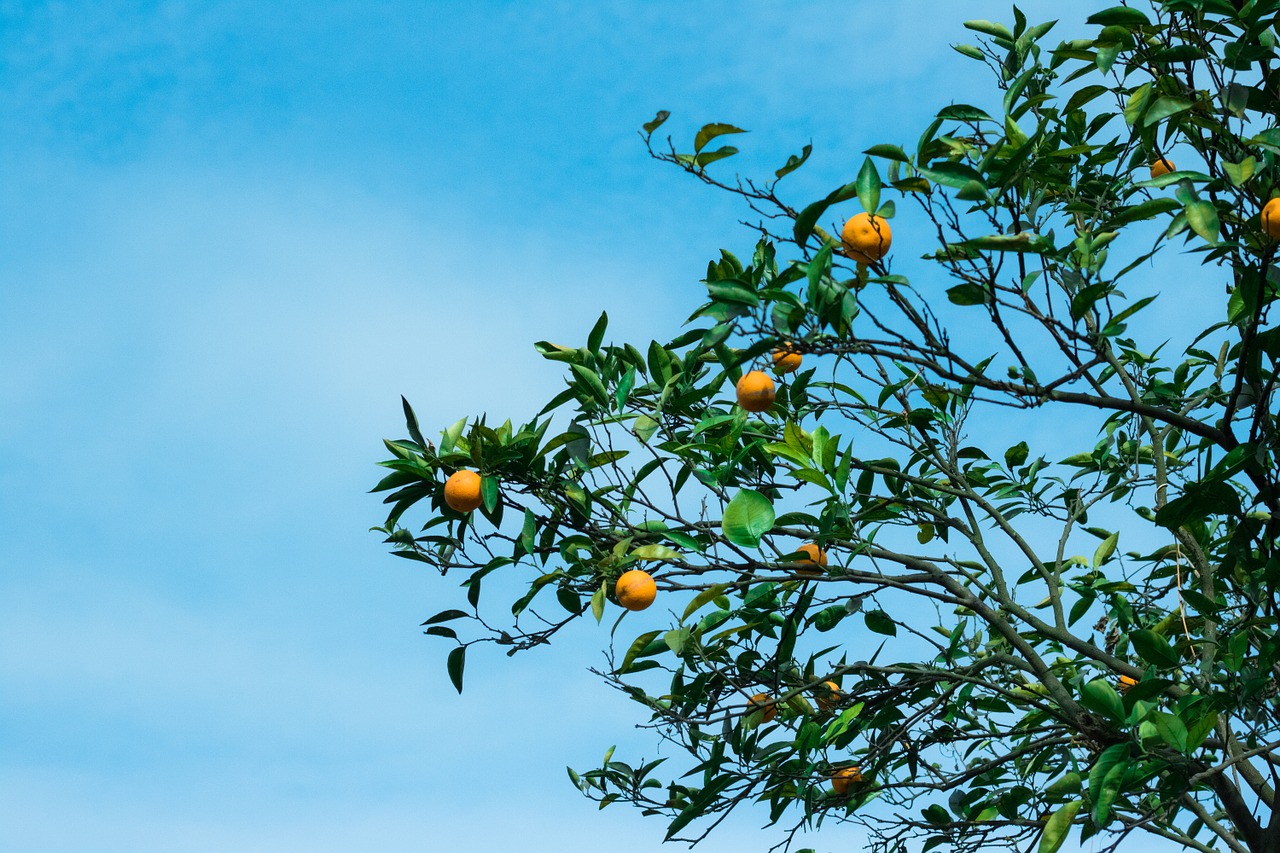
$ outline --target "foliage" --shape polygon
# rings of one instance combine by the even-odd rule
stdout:
[[[653,146],[664,112],[643,129],[652,156],[739,197],[760,216],[760,240],[745,263],[727,251],[707,265],[707,300],[673,341],[607,345],[604,315],[580,348],[539,342],[539,353],[566,366],[566,388],[524,426],[463,419],[428,443],[406,401],[409,439],[388,442],[386,538],[398,556],[464,575],[465,603],[428,619],[426,632],[456,642],[447,670],[459,690],[469,646],[490,641],[515,652],[546,643],[574,620],[611,614],[615,578],[641,563],[658,579],[661,626],[632,638],[623,630],[601,675],[644,706],[654,730],[686,757],[678,768],[612,760],[571,780],[600,802],[626,801],[669,820],[668,838],[701,839],[735,806],[751,801],[796,830],[839,820],[864,822],[880,849],[1009,846],[1052,853],[1070,836],[1116,844],[1139,830],[1200,850],[1280,850],[1276,803],[1278,530],[1275,397],[1280,328],[1268,326],[1280,279],[1258,212],[1280,182],[1275,28],[1280,0],[1163,0],[1145,9],[1118,6],[1090,16],[1087,36],[1050,45],[1051,24],[967,22],[981,42],[955,49],[992,69],[1002,108],[946,105],[912,149],[876,143],[853,181],[801,207],[780,197],[779,182],[809,160],[808,145],[766,181],[717,179],[707,167],[738,152],[712,143],[739,128],[713,123],[698,131],[692,153]],[[898,227],[893,254],[873,266],[851,261],[822,222],[840,209],[892,218],[899,202],[916,205],[929,229]],[[781,379],[774,408],[754,416],[733,405],[733,383],[783,342],[805,355],[802,369]],[[1224,286],[1211,292],[1171,277],[1160,290],[1193,328],[1143,323],[1157,297],[1139,271],[1178,248]],[[443,479],[463,466],[483,473],[484,507],[464,517],[442,503]],[[528,579],[503,625],[479,607],[483,580],[495,571]],[[988,435],[1013,422],[1027,429],[1027,441],[995,447]],[[796,550],[815,541],[831,558],[819,571]],[[430,515],[416,535],[400,522],[415,505]],[[1148,180],[1148,165],[1166,155],[1182,168]]]

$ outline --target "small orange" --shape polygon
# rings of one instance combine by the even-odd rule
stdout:
[[[1154,179],[1177,170],[1173,162],[1163,157],[1153,162],[1150,167],[1151,178]]]
[[[652,604],[656,597],[656,584],[651,575],[644,571],[634,569],[626,572],[619,577],[615,586],[615,591],[618,602],[626,609],[632,611],[644,610]]]
[[[828,565],[828,556],[816,543],[805,543],[797,548],[796,551],[807,555],[806,559],[797,561],[795,570],[798,574],[811,575],[822,575],[822,569]]]
[[[802,362],[802,354],[793,351],[785,347],[781,347],[773,351],[772,355],[773,369],[776,374],[781,375],[795,371],[799,368]]]
[[[481,493],[481,478],[479,474],[470,470],[460,470],[451,475],[447,480],[444,487],[444,500],[449,507],[459,513],[468,513],[479,507],[483,501]]]
[[[749,712],[753,712],[757,710],[761,710],[761,721],[766,723],[771,721],[776,717],[777,711],[777,707],[772,701],[769,695],[765,693],[759,693],[752,696],[748,703]]]
[[[832,773],[830,779],[834,792],[838,795],[847,795],[852,785],[864,781],[859,766],[852,766],[838,769]]]
[[[1138,680],[1126,675],[1120,675],[1118,681],[1118,688],[1121,693],[1126,693],[1131,689],[1138,684]]]
[[[852,217],[844,224],[841,235],[846,254],[855,260],[869,264],[877,262],[888,253],[892,240],[891,229],[886,219],[863,212]]]
[[[1263,208],[1261,214],[1261,222],[1263,229],[1271,238],[1275,239],[1280,238],[1280,198],[1272,198]]]
[[[814,692],[819,709],[824,712],[829,711],[843,700],[844,696],[837,685],[832,681],[826,681],[816,687]]]
[[[774,381],[761,371],[750,371],[739,380],[736,386],[737,403],[745,410],[751,412],[760,412],[765,411],[771,407],[776,397],[776,390]]]

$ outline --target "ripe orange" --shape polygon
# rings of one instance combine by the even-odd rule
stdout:
[[[813,575],[822,575],[822,568],[826,567],[828,563],[827,553],[814,543],[805,543],[795,550],[807,555],[806,559],[797,561],[795,570],[798,574]]]
[[[619,577],[615,586],[615,593],[619,603],[626,609],[632,611],[644,610],[652,604],[656,597],[656,584],[651,575],[644,571],[634,569],[626,572]]]
[[[479,507],[483,501],[481,493],[481,478],[478,473],[468,470],[460,470],[451,475],[446,481],[444,489],[444,498],[447,505],[458,513],[468,513]]]
[[[770,696],[765,693],[758,693],[751,697],[748,704],[749,712],[761,710],[761,722],[770,722],[776,717],[777,709],[776,705],[772,702]]]
[[[864,781],[859,766],[852,766],[838,769],[832,773],[830,779],[834,792],[838,795],[846,795],[852,785]]]
[[[750,412],[761,412],[770,408],[776,397],[776,390],[774,381],[761,371],[750,371],[739,380],[736,386],[737,403],[744,409]]]
[[[781,375],[795,371],[800,367],[802,360],[802,355],[785,347],[781,347],[773,351],[772,355],[773,369],[776,374]]]
[[[885,219],[863,212],[852,217],[844,224],[841,234],[842,241],[846,253],[855,260],[870,264],[879,261],[888,253],[892,240],[891,228]]]
[[[819,709],[824,712],[829,711],[843,700],[843,695],[838,686],[832,681],[826,681],[816,687],[814,691],[815,696]]]
[[[1120,675],[1118,681],[1118,688],[1120,693],[1126,693],[1131,689],[1138,684],[1138,680],[1126,675]]]
[[[1161,156],[1161,158],[1153,162],[1150,167],[1151,178],[1156,178],[1177,170],[1173,162]]]
[[[1280,238],[1280,198],[1272,198],[1263,208],[1261,214],[1261,222],[1263,229],[1271,238],[1275,239]]]

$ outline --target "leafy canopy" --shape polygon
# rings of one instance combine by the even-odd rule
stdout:
[[[779,182],[809,160],[809,145],[766,180],[717,178],[736,126],[710,123],[697,132],[691,153],[654,140],[667,112],[643,127],[651,155],[739,198],[760,217],[758,243],[745,261],[726,250],[706,268],[707,298],[674,340],[610,344],[603,314],[581,348],[539,342],[540,354],[564,365],[566,388],[523,426],[463,418],[430,443],[405,402],[409,438],[388,442],[385,536],[397,555],[463,578],[458,600],[423,624],[452,643],[447,672],[461,691],[468,649],[491,642],[513,653],[547,643],[575,620],[610,618],[603,679],[632,696],[674,759],[635,764],[612,759],[570,778],[591,799],[629,802],[668,821],[668,838],[700,839],[737,805],[755,802],[770,822],[809,831],[833,820],[864,823],[879,849],[983,848],[998,843],[1052,853],[1070,836],[1118,843],[1140,831],[1199,850],[1279,850],[1276,586],[1280,579],[1276,406],[1280,329],[1269,322],[1278,291],[1275,244],[1259,214],[1280,181],[1275,28],[1280,0],[1170,0],[1094,13],[1081,38],[1051,43],[1052,23],[967,21],[979,43],[954,48],[992,71],[998,109],[948,104],[911,148],[875,143],[852,181],[799,205],[784,197]],[[920,213],[897,229],[892,253],[872,266],[852,260],[834,235],[841,219],[861,210],[891,222],[900,203]],[[801,369],[780,378],[773,408],[754,416],[734,404],[734,383],[782,344],[804,355]],[[642,566],[658,580],[658,605],[643,615],[620,610],[613,595],[617,577]],[[464,517],[442,503],[443,479],[463,467],[482,472],[484,506]],[[493,573],[521,583],[516,601],[481,599]],[[1174,274],[1154,284],[1147,270],[1156,262],[1217,282],[1208,288]],[[1014,425],[1027,439],[999,447],[991,438]],[[827,566],[805,561],[804,542],[826,551]],[[1148,166],[1164,157],[1174,170],[1154,177]]]

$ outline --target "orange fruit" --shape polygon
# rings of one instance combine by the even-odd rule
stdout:
[[[1126,675],[1120,675],[1118,681],[1118,688],[1121,693],[1126,693],[1133,687],[1138,684],[1138,680]]]
[[[846,795],[852,785],[864,781],[859,766],[852,766],[838,769],[832,773],[830,779],[834,792],[838,795]]]
[[[1151,178],[1156,178],[1177,170],[1173,162],[1161,156],[1161,158],[1153,162],[1150,167]]]
[[[776,374],[781,375],[795,371],[800,367],[802,360],[802,355],[789,349],[783,347],[774,350],[772,354],[773,369]]]
[[[656,584],[651,575],[641,570],[632,569],[619,576],[615,586],[615,591],[618,602],[626,609],[632,611],[644,610],[652,604],[656,597]]]
[[[843,695],[838,686],[832,681],[825,681],[816,688],[814,692],[819,709],[824,712],[829,711],[843,700]]]
[[[1264,231],[1273,239],[1280,238],[1280,198],[1272,198],[1263,208],[1261,214],[1261,223]]]
[[[846,254],[855,260],[870,264],[877,262],[888,253],[892,240],[891,229],[886,219],[863,212],[852,217],[843,226],[841,237]]]
[[[795,571],[800,574],[813,575],[822,575],[822,568],[826,567],[828,563],[827,553],[814,543],[805,543],[797,548],[796,551],[807,555],[806,559],[797,561]]]
[[[774,381],[761,371],[750,371],[739,380],[736,386],[737,403],[744,409],[750,412],[761,412],[770,408],[776,397],[776,390]]]
[[[776,717],[777,711],[777,707],[771,700],[770,696],[765,693],[759,693],[752,696],[748,703],[749,712],[761,710],[761,722],[770,722]]]
[[[451,475],[446,481],[444,489],[444,500],[449,507],[459,513],[468,513],[479,507],[483,501],[481,493],[481,478],[478,473],[468,470],[460,470]]]

